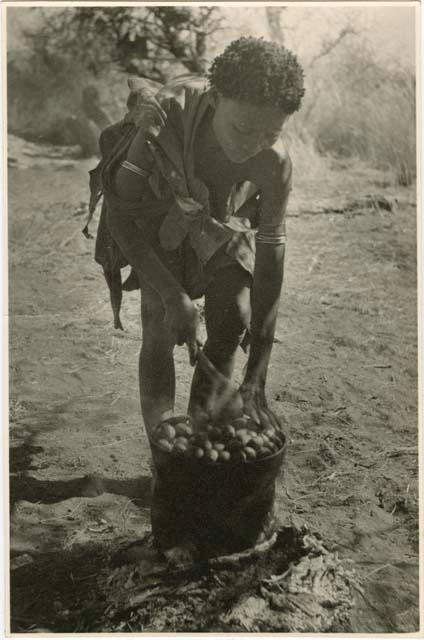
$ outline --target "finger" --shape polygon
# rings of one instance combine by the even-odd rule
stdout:
[[[160,106],[161,105],[155,106],[157,105],[151,105],[151,107],[152,115],[156,122],[158,122],[162,127],[166,125],[167,116],[165,112]]]
[[[270,418],[266,409],[262,408],[258,410],[258,413],[260,418],[260,422],[262,427],[266,428],[270,426],[274,426],[274,423]]]
[[[196,362],[197,362],[199,353],[199,349],[196,341],[195,340],[193,341],[188,341],[187,344],[188,349],[189,353],[190,362],[191,366],[195,366]]]
[[[284,416],[282,414],[277,416],[274,412],[273,415],[276,422],[276,429],[281,432],[285,432],[286,428],[288,425],[287,421]]]
[[[175,344],[177,344],[179,346],[183,346],[186,342],[186,340],[184,332],[181,330],[175,329]]]
[[[165,118],[163,118],[162,114],[156,110],[149,107],[148,111],[142,112],[140,118],[141,121],[146,118],[147,113],[150,119],[152,124],[156,124],[160,126],[160,127],[164,127],[166,123],[166,122]]]
[[[265,411],[267,415],[268,420],[271,426],[280,431],[281,427],[281,426],[279,421],[276,415],[268,408]]]
[[[199,350],[197,358],[202,371],[209,379],[214,380],[216,379],[216,373],[217,373],[216,369],[209,359],[202,350]]]
[[[250,417],[256,424],[260,424],[260,419],[257,411],[256,408],[251,405],[249,406],[245,406],[244,409],[245,413],[250,416]]]
[[[144,105],[140,104],[137,107],[137,111],[133,112],[133,118],[135,122],[138,126],[149,126],[149,124],[157,124],[162,127],[166,125],[166,117],[164,117],[162,112],[157,110],[156,108],[149,104]]]
[[[217,404],[218,406],[216,394],[212,389],[207,389],[207,390],[204,396],[204,406],[205,410],[208,414],[212,416],[217,414]]]
[[[196,322],[195,335],[195,339],[200,349],[201,348],[202,348],[204,343],[203,338],[202,340],[201,331],[200,320],[199,318],[197,324]]]
[[[153,99],[154,100],[150,100],[139,102],[138,105],[142,110],[149,111],[156,119],[160,121],[163,126],[166,122],[167,118],[167,114],[160,104],[157,100]]]
[[[156,106],[157,112],[165,125],[167,118],[167,114],[165,110],[163,108],[161,104],[157,101],[156,102]]]

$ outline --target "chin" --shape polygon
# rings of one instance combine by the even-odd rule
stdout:
[[[237,152],[233,150],[225,150],[225,152],[227,156],[230,161],[236,164],[241,164],[245,162],[250,159],[254,155],[240,152]]]

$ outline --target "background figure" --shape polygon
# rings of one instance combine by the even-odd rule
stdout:
[[[92,86],[88,86],[82,90],[82,97],[79,110],[76,115],[69,116],[65,121],[65,124],[68,129],[72,144],[78,144],[81,148],[81,154],[83,158],[99,155],[99,147],[98,142],[99,136],[102,130],[111,124],[110,119],[100,104],[99,94],[96,88]]]

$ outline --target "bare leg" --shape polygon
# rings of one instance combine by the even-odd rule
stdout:
[[[164,322],[164,309],[158,294],[151,289],[143,286],[141,306],[142,322],[142,344],[139,361],[139,377],[141,408],[145,426],[148,432],[158,424],[165,414],[174,410],[175,392],[175,375],[173,353],[174,344],[168,336]]]
[[[114,320],[114,328],[124,330],[120,320],[120,311],[122,299],[122,294],[121,273],[119,269],[117,271],[107,270],[103,268],[105,278],[109,287],[110,297]]]
[[[236,351],[250,322],[250,289],[251,277],[238,263],[218,270],[216,276],[207,289],[205,297],[205,319],[208,338],[204,347],[205,354],[220,372],[227,378],[231,378],[234,368]],[[204,407],[207,399],[212,391],[210,381],[197,366],[193,377],[189,405],[189,413],[193,413],[197,407]]]

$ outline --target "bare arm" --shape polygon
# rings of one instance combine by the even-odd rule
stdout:
[[[172,108],[170,101],[159,102],[155,95],[155,91],[147,86],[140,90],[132,93],[130,97],[134,103],[130,109],[127,119],[133,123],[137,130],[136,134],[128,150],[126,159],[137,167],[149,173],[151,160],[146,152],[147,133],[151,132],[156,136],[160,135],[161,130],[167,125],[168,111]],[[115,178],[115,188],[117,196],[125,200],[135,201],[141,197],[145,188],[145,181],[139,175],[119,166]]]
[[[146,187],[146,179],[127,169],[119,167],[116,173],[115,180],[115,187],[116,195],[124,200],[136,200],[141,199]],[[148,174],[150,171],[150,166],[151,162],[148,157],[145,150],[146,139],[145,130],[139,129],[127,153],[127,160],[144,171]]]
[[[111,233],[126,259],[136,272],[141,282],[149,285],[159,294],[165,304],[186,293],[164,265],[155,252],[142,229],[136,223],[134,217],[112,206],[108,206],[108,225]]]
[[[255,267],[252,294],[251,345],[244,383],[265,387],[266,378],[274,337],[281,290],[283,281],[285,245],[272,245],[257,243]]]
[[[147,188],[147,179],[119,166],[109,185],[109,194],[106,190],[106,197],[109,196],[108,209],[108,225],[113,238],[130,264],[136,272],[141,282],[153,288],[160,296],[164,306],[168,328],[178,344],[187,343],[190,355],[190,359],[193,365],[197,355],[199,318],[197,309],[183,288],[158,257],[142,228],[136,224],[135,217],[130,212],[141,205],[142,197]],[[145,151],[145,133],[140,129],[132,142],[127,154],[128,161],[148,172],[148,156]]]
[[[265,414],[268,420],[275,423],[275,418],[267,407],[265,396],[265,386],[269,362],[273,344],[284,272],[285,242],[285,232],[284,217],[291,185],[291,164],[289,158],[271,157],[272,164],[265,173],[271,178],[268,186],[265,179],[259,228],[256,241],[256,254],[252,293],[251,346],[242,391],[246,407],[253,417],[262,422]]]

